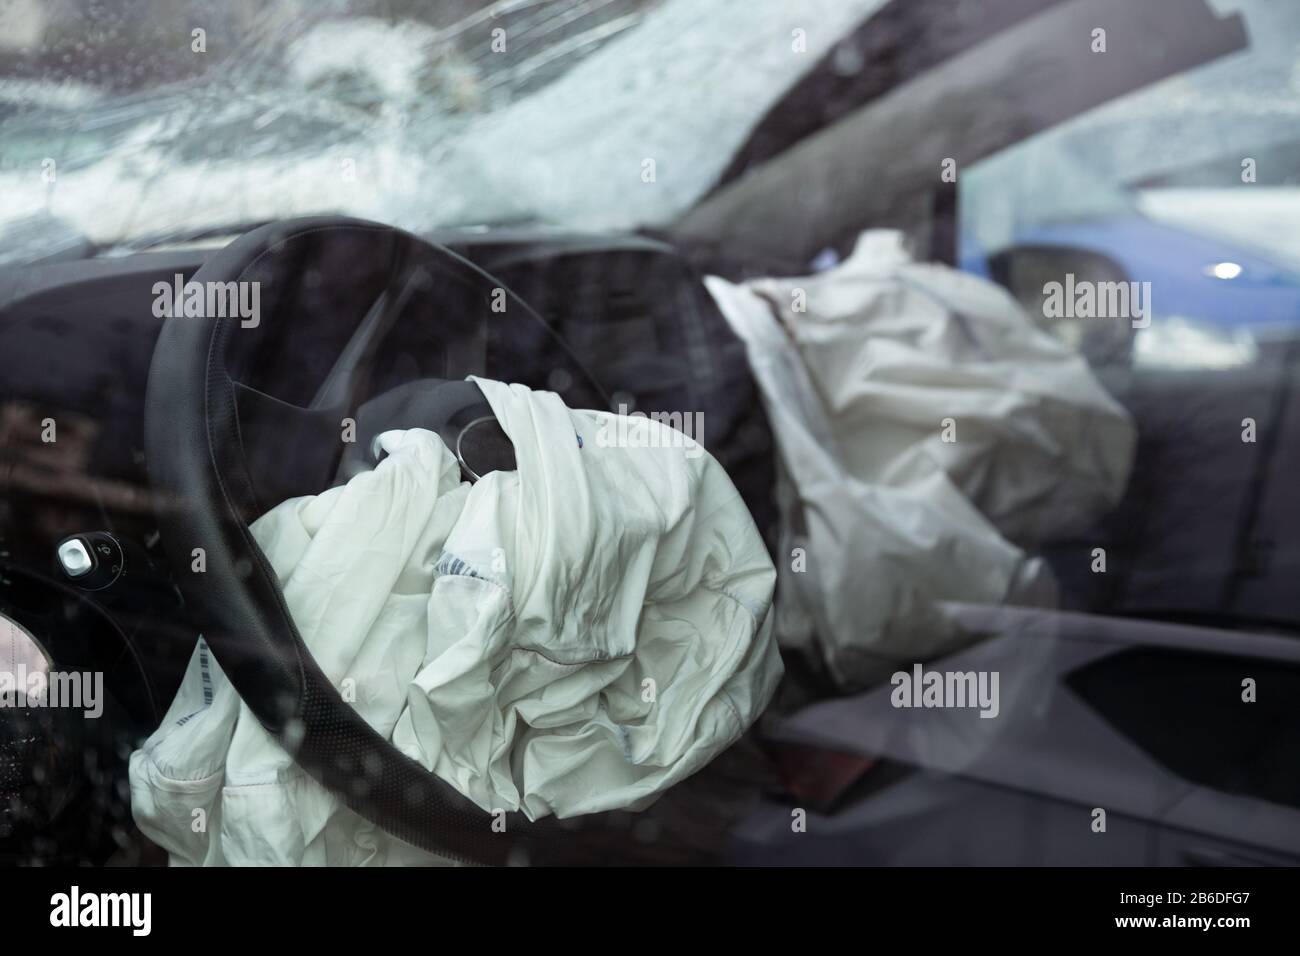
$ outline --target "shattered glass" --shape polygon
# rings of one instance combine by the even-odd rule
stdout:
[[[355,0],[307,5],[282,0],[264,5],[229,5],[195,0],[179,5],[148,3],[110,12],[94,5],[26,12],[27,30],[10,34],[6,75],[0,79],[0,233],[10,261],[30,261],[86,242],[118,255],[144,246],[235,234],[251,224],[294,215],[341,213],[385,221],[408,229],[529,223],[574,228],[628,228],[667,221],[694,203],[714,182],[765,112],[843,33],[879,7],[884,0],[817,0],[794,8],[782,0],[731,0],[702,7],[691,0],[465,0],[432,5]],[[803,55],[791,56],[791,35],[816,22]],[[656,188],[646,188],[646,161],[653,161]]]

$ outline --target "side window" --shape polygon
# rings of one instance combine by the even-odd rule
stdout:
[[[959,185],[959,260],[962,267],[1004,284],[1044,326],[1084,353],[1095,366],[1117,364],[1142,368],[1227,369],[1252,365],[1300,327],[1300,54],[1286,38],[1300,26],[1300,7],[1253,0],[1220,0],[1215,6],[1242,15],[1250,39],[1246,49],[1175,76],[1073,118],[968,168]]]

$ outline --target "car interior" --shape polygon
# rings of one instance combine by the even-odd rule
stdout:
[[[606,202],[599,127],[623,122],[621,111],[592,112],[590,168],[533,165],[521,153],[472,188],[512,194],[481,218],[442,195],[417,213],[408,197],[473,179],[478,153],[443,161],[440,145],[482,119],[487,150],[508,151],[510,126],[489,124],[625,44],[624,61],[637,63],[638,34],[682,14],[683,0],[422,4],[349,2],[250,14],[247,46],[222,54],[216,13],[206,41],[231,63],[254,120],[192,120],[223,96],[211,74],[136,82],[58,110],[22,91],[70,71],[53,36],[100,27],[123,43],[153,44],[152,23],[74,3],[29,17],[44,31],[0,49],[0,173],[12,196],[40,177],[43,156],[71,157],[34,206],[0,217],[0,644],[35,668],[103,674],[103,716],[18,704],[0,711],[0,860],[11,865],[166,865],[168,854],[135,826],[127,761],[162,721],[202,640],[263,728],[289,741],[296,763],[367,822],[427,853],[470,864],[1011,865],[1294,865],[1300,862],[1300,642],[1300,510],[1293,491],[1300,453],[1300,251],[1294,243],[1300,128],[1295,85],[1300,14],[1261,0],[864,0],[807,22],[811,49],[760,97],[735,94],[736,142],[710,142],[706,98],[690,74],[657,76],[685,128],[677,138],[711,157],[697,185],[672,184],[696,154],[648,132],[670,200],[652,216]],[[1069,272],[1104,282],[1152,282],[1152,327],[1042,328],[1068,342],[1136,427],[1135,459],[1120,503],[1088,529],[1033,545],[1057,584],[1055,607],[949,607],[973,639],[931,665],[1002,673],[1002,717],[959,727],[945,714],[891,708],[889,682],[843,688],[808,648],[781,647],[785,677],[762,717],[732,746],[649,806],[555,820],[509,814],[508,839],[496,839],[483,809],[397,749],[346,702],[313,657],[248,526],[282,501],[339,487],[369,467],[358,456],[390,428],[425,428],[443,437],[471,477],[515,467],[506,435],[482,432],[462,449],[468,423],[492,418],[472,375],[557,394],[570,409],[671,409],[704,422],[699,441],[732,481],[776,565],[786,562],[779,438],[745,348],[703,280],[812,276],[842,262],[866,229],[898,229],[915,258],[995,284],[1038,317],[1044,284]],[[439,132],[422,168],[389,167],[364,196],[317,186],[270,206],[219,177],[241,162],[250,181],[286,122],[314,153],[320,132],[391,121],[396,88],[412,101],[437,100]],[[368,25],[431,24],[471,51],[518,27],[529,75],[473,62],[476,93],[444,62],[433,86],[387,87],[330,28],[364,16]],[[788,49],[790,12],[765,3],[715,12],[705,56],[746,77],[747,36],[773,30]],[[259,321],[160,312],[158,288],[258,282]],[[312,112],[294,114],[279,86],[255,89],[249,63],[273,62],[287,50],[340,56],[339,76],[303,65]],[[112,193],[118,178],[144,182],[110,232],[95,236],[59,190]],[[163,167],[205,157],[173,184],[141,158],[108,158],[121,142],[161,142]],[[151,204],[192,202],[208,221],[142,222]],[[650,190],[639,151],[616,146],[630,192]],[[1107,805],[1115,840],[1098,841],[1077,816]],[[588,208],[566,220],[550,189],[590,195]],[[808,833],[790,829],[791,811],[809,814]],[[1241,706],[1243,679],[1259,689],[1257,703]],[[372,81],[385,103],[357,106]],[[352,422],[356,444],[338,442],[340,422]],[[1242,179],[1244,158],[1257,161],[1259,181]]]

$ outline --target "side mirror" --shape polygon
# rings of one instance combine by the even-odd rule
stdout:
[[[1130,277],[1120,265],[1106,255],[1070,246],[1024,245],[1012,247],[990,257],[988,265],[992,278],[1011,292],[1037,324],[1081,353],[1092,366],[1123,364],[1131,362],[1136,331],[1133,319],[1133,304],[1128,297]],[[1125,307],[1118,309],[1112,291],[1122,291]],[[1091,300],[1091,307],[1076,310],[1076,303],[1082,305]]]

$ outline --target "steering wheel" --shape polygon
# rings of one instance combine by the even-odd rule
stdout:
[[[145,412],[146,454],[164,548],[178,571],[178,584],[207,643],[243,701],[304,769],[363,817],[418,848],[467,862],[502,863],[517,846],[543,838],[554,826],[511,814],[504,832],[493,832],[493,818],[380,736],[346,703],[316,663],[294,624],[271,566],[251,535],[248,523],[287,497],[318,493],[356,471],[356,450],[369,448],[371,436],[390,428],[427,427],[448,438],[459,423],[492,415],[479,389],[463,378],[472,373],[546,388],[543,369],[566,368],[559,380],[577,395],[603,397],[601,388],[534,311],[493,278],[453,252],[383,225],[338,216],[278,222],[252,230],[211,257],[183,288],[217,291],[198,310],[177,299],[157,341],[150,371]],[[190,572],[196,548],[205,551],[206,572]],[[354,442],[344,440],[349,419],[355,423]]]

